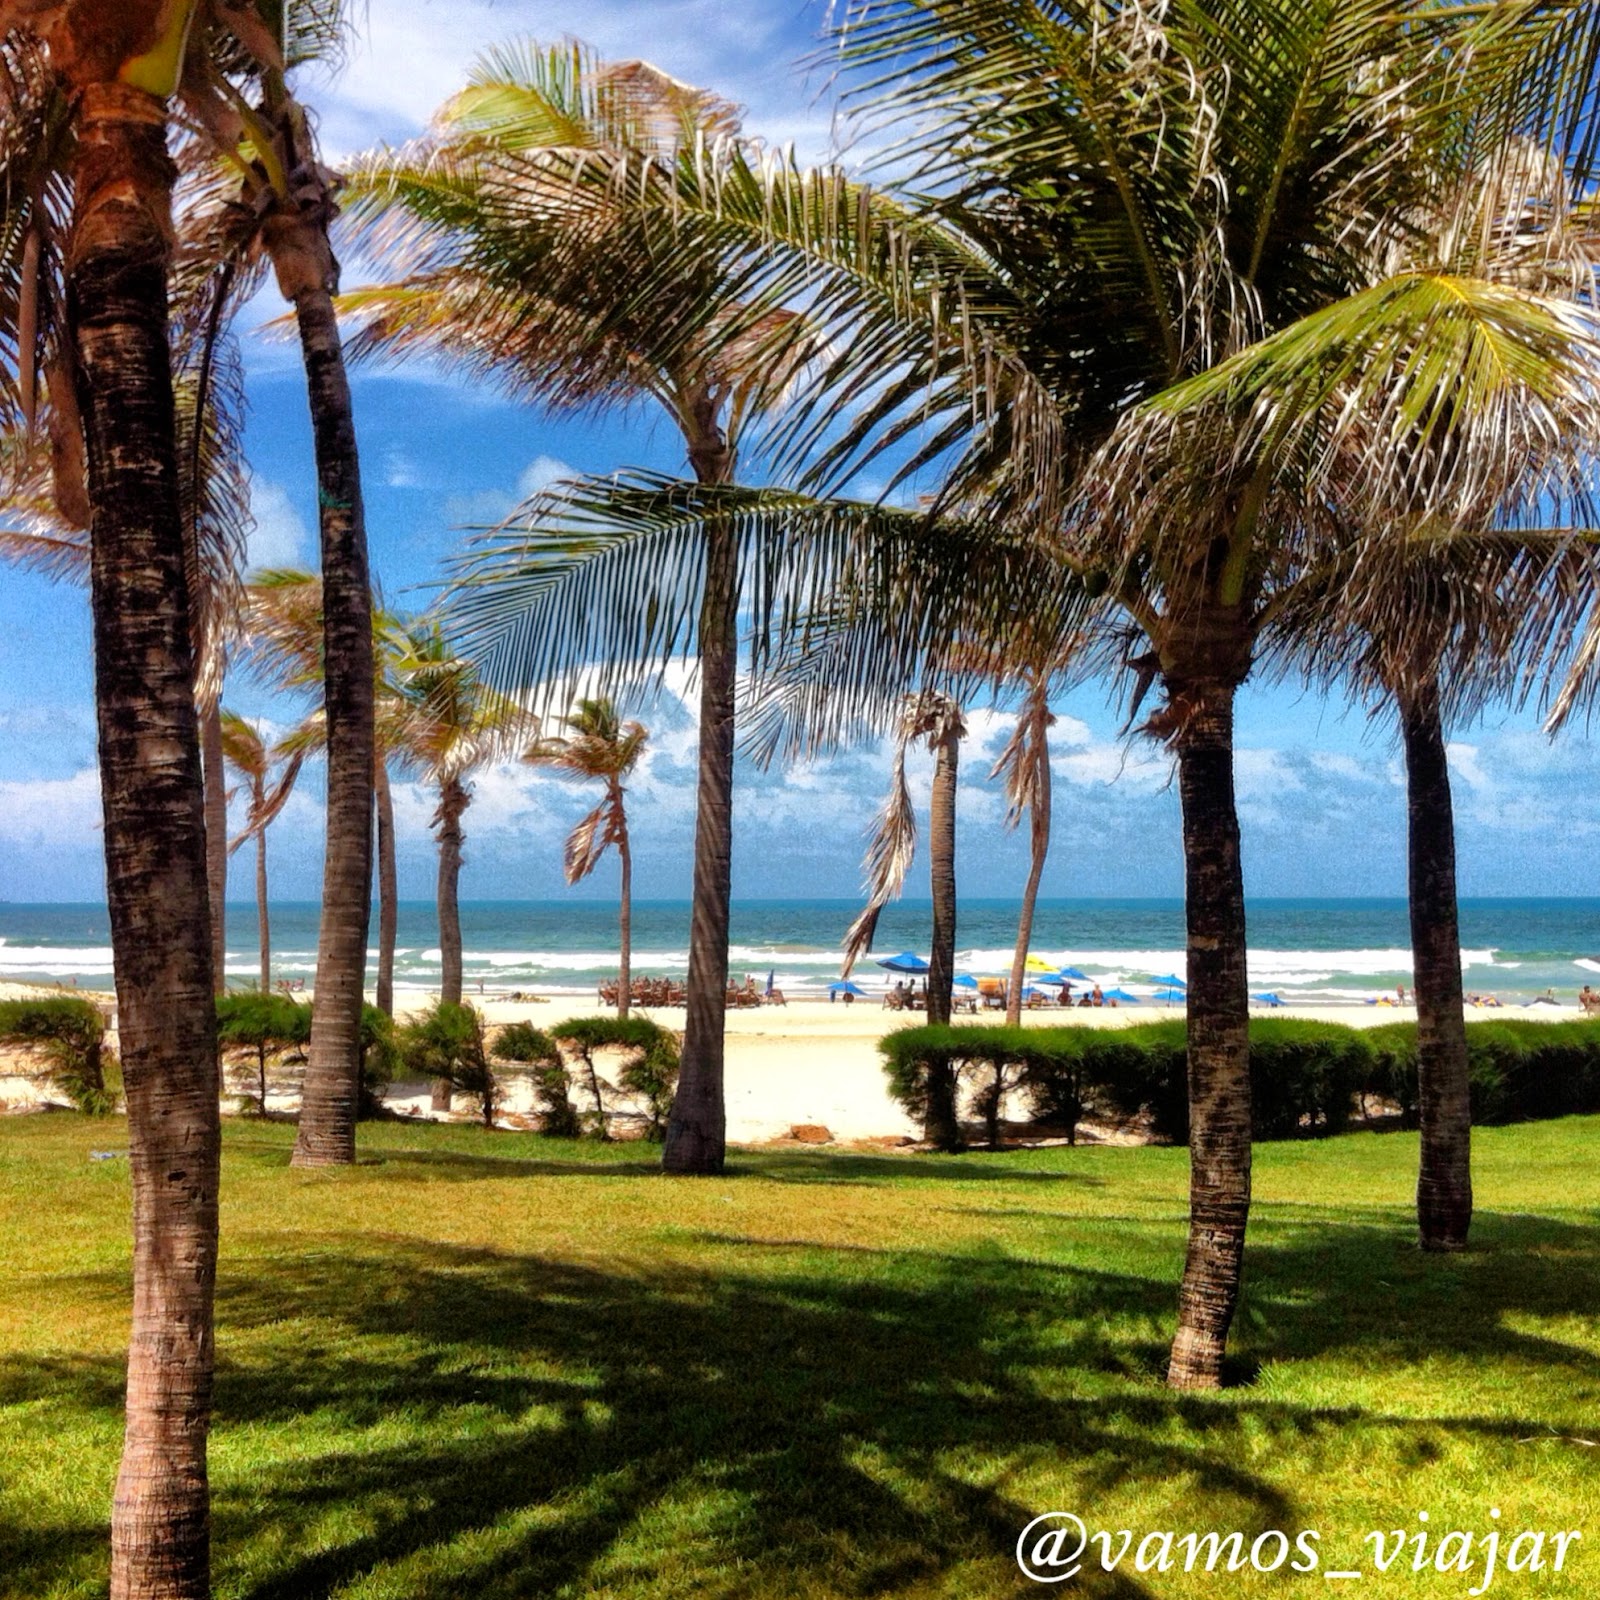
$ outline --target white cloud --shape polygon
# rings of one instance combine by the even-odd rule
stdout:
[[[103,828],[98,768],[87,767],[64,779],[0,779],[0,840],[19,846],[30,845],[77,849]]]
[[[376,137],[402,139],[420,132],[438,106],[464,82],[469,64],[489,45],[530,36],[548,45],[576,32],[611,59],[647,58],[685,81],[711,88],[749,106],[750,130],[774,141],[795,140],[804,159],[819,156],[832,141],[831,114],[791,65],[807,47],[807,23],[822,24],[824,5],[727,4],[727,0],[659,0],[646,7],[633,0],[591,0],[580,16],[559,0],[387,0],[366,15],[346,67],[332,81],[315,75],[307,86],[310,100],[320,108],[324,148],[337,157],[369,146]]]
[[[517,494],[520,499],[526,499],[546,488],[552,483],[577,476],[574,469],[566,462],[546,454],[540,454],[520,474],[517,483]]]
[[[247,565],[252,568],[294,567],[306,564],[310,541],[307,528],[283,487],[273,482],[257,477],[251,482],[251,504],[255,525],[247,541]]]
[[[383,460],[383,483],[390,488],[415,488],[423,486],[424,481],[417,464],[409,454],[397,447],[391,447],[385,454]]]
[[[1470,790],[1481,793],[1493,788],[1493,780],[1484,767],[1479,747],[1464,743],[1451,743],[1446,747],[1452,777],[1467,786]]]

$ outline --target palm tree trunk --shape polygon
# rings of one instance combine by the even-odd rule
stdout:
[[[708,525],[704,590],[699,621],[700,704],[696,828],[685,1034],[680,1073],[663,1146],[663,1170],[681,1174],[721,1173],[725,1159],[724,1036],[727,983],[731,873],[734,712],[739,586],[737,534],[723,519],[713,518]],[[700,482],[726,482],[731,472],[731,456],[712,425],[706,428],[699,443],[691,441],[690,458]]]
[[[220,696],[202,715],[201,725],[208,892],[210,907],[212,977],[214,991],[220,994],[226,991],[226,888],[228,851],[227,828],[227,801]]]
[[[1407,769],[1409,902],[1418,1024],[1418,1081],[1421,1148],[1417,1198],[1420,1244],[1427,1251],[1458,1251],[1466,1246],[1472,1216],[1471,1133],[1468,1056],[1460,950],[1452,796],[1437,680],[1430,679],[1418,688],[1398,693]]]
[[[1007,1024],[1020,1026],[1023,988],[1026,982],[1026,961],[1029,950],[1038,894],[1048,854],[1052,821],[1052,784],[1046,728],[1048,721],[1040,723],[1036,740],[1029,751],[1035,766],[1034,798],[1029,810],[1030,838],[1030,870],[1025,884],[1007,996]]]
[[[327,288],[333,272],[324,221],[315,236],[331,267],[317,280],[288,276],[275,248],[274,264],[295,305],[307,377],[318,473],[324,641],[324,700],[327,748],[326,841],[312,1031],[293,1166],[353,1164],[359,1098],[360,1032],[371,889],[374,762],[374,670],[370,586],[358,452],[348,382],[333,303]],[[297,256],[286,267],[299,270]]]
[[[470,798],[465,786],[453,777],[442,781],[437,819],[439,848],[437,907],[442,973],[441,1001],[460,1006],[463,986],[463,954],[458,895],[464,836],[460,820]],[[434,1111],[450,1111],[453,1087],[449,1080],[440,1078],[433,1081],[431,1104]]]
[[[1188,1080],[1190,1119],[1190,1216],[1189,1239],[1168,1379],[1174,1388],[1220,1387],[1226,1339],[1238,1297],[1251,1192],[1251,1115],[1245,913],[1233,769],[1233,685],[1213,680],[1176,686],[1168,679],[1168,702],[1186,708],[1176,738],[1185,853],[1188,983]]]
[[[398,897],[394,807],[386,757],[379,757],[375,769],[379,909],[379,942],[376,982],[376,1005],[386,1015],[393,1016],[394,965],[397,936]]]
[[[950,1022],[956,925],[955,814],[960,734],[952,730],[936,743],[929,818],[930,887],[932,900],[932,929],[927,990],[927,1016],[929,1024],[946,1025]],[[930,1067],[923,1138],[936,1149],[952,1151],[962,1148],[953,1068],[946,1062],[938,1060]]]
[[[959,761],[959,734],[951,733],[938,740],[930,800],[929,831],[930,886],[932,901],[932,929],[927,994],[927,1016],[930,1024],[946,1025],[950,1022],[956,930],[955,829],[956,792]]]
[[[629,1017],[631,1002],[631,850],[625,818],[621,821],[617,846],[620,866],[619,922],[619,960],[618,1017],[625,1018]],[[614,792],[613,802],[620,814],[622,799],[619,787]]]
[[[98,728],[108,892],[128,1120],[134,1222],[132,1327],[127,1374],[125,1443],[113,1507],[111,1596],[118,1600],[198,1600],[209,1595],[209,1500],[206,1449],[211,1409],[219,1151],[219,1077],[212,972],[205,821],[166,320],[172,166],[165,148],[165,109],[157,98],[124,84],[90,84],[82,90],[75,166],[76,212],[68,271],[68,308],[93,505],[91,566]]]
[[[268,891],[267,849],[266,830],[263,826],[257,833],[256,890],[258,921],[260,968],[259,987],[262,994],[271,994],[271,948]]]

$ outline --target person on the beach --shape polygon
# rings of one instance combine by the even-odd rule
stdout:
[[[1103,1007],[1105,1004],[1104,996],[1100,986],[1097,982],[1092,989],[1092,1003],[1095,1008]]]
[[[1406,989],[1403,983],[1397,985],[1397,1003],[1403,1006],[1406,1002]]]

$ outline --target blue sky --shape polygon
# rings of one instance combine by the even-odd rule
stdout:
[[[639,56],[743,103],[749,130],[820,157],[838,133],[823,71],[802,69],[827,7],[798,0],[593,0],[581,7],[549,0],[379,0],[364,11],[363,33],[339,77],[306,83],[332,156],[416,134],[483,45],[524,34],[551,41],[576,32],[610,56]],[[420,369],[358,372],[354,383],[374,566],[391,598],[420,606],[465,526],[499,518],[532,486],[571,470],[682,466],[677,432],[651,416],[555,421]],[[1404,794],[1390,722],[1293,689],[1250,685],[1240,696],[1238,776],[1248,891],[1256,895],[1403,894]],[[0,897],[14,901],[102,897],[88,615],[84,595],[10,570],[0,588]],[[1529,713],[1457,730],[1452,749],[1464,893],[1475,894],[1600,894],[1600,801],[1593,747],[1581,738],[1546,739]],[[1099,691],[1079,691],[1058,706],[1056,828],[1047,895],[1176,895],[1182,891],[1177,802],[1167,758],[1146,745],[1118,739],[1119,718]],[[740,772],[734,890],[743,897],[854,894],[863,833],[887,780],[887,753],[877,746],[791,773]],[[252,335],[246,342],[256,520],[251,552],[261,564],[309,563],[315,558],[311,444],[296,349],[290,342]],[[590,802],[582,790],[513,765],[481,773],[469,815],[464,897],[561,896],[560,840]],[[683,897],[689,889],[694,753],[692,688],[680,673],[654,706],[632,708],[656,733],[633,792],[639,895]],[[1004,832],[1002,799],[985,776],[1008,731],[1005,715],[978,709],[963,760],[959,881],[973,895],[1014,895],[1025,871],[1025,842]],[[320,772],[311,772],[271,838],[276,895],[313,898],[320,878]],[[400,789],[402,893],[420,898],[432,892],[431,799],[409,784]],[[286,725],[296,710],[239,681],[227,695],[235,709]],[[579,893],[611,894],[610,867]],[[926,792],[926,758],[912,764],[915,792]],[[230,886],[234,899],[252,892],[242,869]],[[280,314],[268,293],[252,322]]]

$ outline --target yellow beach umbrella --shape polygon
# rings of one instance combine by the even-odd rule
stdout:
[[[1031,954],[1026,958],[1025,971],[1036,973],[1053,973],[1058,970],[1055,964],[1035,955]]]

